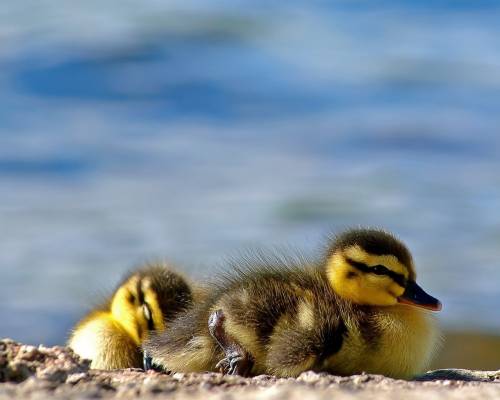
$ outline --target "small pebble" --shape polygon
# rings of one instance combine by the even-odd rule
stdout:
[[[71,374],[67,377],[66,382],[66,383],[71,384],[75,384],[87,378],[88,376],[88,374],[83,372],[81,373],[77,373]]]

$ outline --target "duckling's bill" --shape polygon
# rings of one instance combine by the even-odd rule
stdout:
[[[406,286],[405,291],[398,299],[398,303],[405,304],[415,306],[434,311],[438,311],[441,310],[442,306],[441,302],[437,299],[427,293],[415,282],[411,281]]]

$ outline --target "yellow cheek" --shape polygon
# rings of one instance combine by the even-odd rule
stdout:
[[[397,303],[397,297],[399,296],[401,288],[390,279],[391,278],[370,274],[365,274],[361,277],[360,290],[365,304],[376,305],[393,305]]]
[[[392,295],[386,291],[378,290],[365,291],[365,295],[361,304],[371,305],[386,306],[395,305],[397,302],[397,298]]]
[[[365,304],[365,299],[361,290],[359,281],[360,277],[359,273],[352,271],[352,268],[343,263],[339,262],[335,259],[333,259],[327,269],[327,275],[331,285],[336,293],[343,298],[359,304]],[[356,276],[350,276],[351,271],[352,272],[356,273]]]
[[[404,292],[405,289],[399,285],[393,282],[389,288],[389,292],[393,294],[397,297],[401,296]]]
[[[137,320],[137,308],[129,302],[128,297],[130,293],[125,287],[120,287],[113,298],[111,306],[111,312],[113,319],[119,323],[124,328],[137,345],[140,343],[140,339],[137,328],[138,321]]]

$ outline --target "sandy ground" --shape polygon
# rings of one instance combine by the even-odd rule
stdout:
[[[437,398],[452,399],[500,399],[500,371],[442,370],[429,372],[415,381],[395,380],[376,375],[360,375],[343,377],[307,372],[294,379],[280,379],[270,376],[259,376],[252,378],[244,378],[213,373],[197,374],[176,374],[170,375],[133,369],[110,371],[89,370],[87,362],[79,359],[70,349],[62,347],[38,347],[23,345],[7,339],[0,341],[0,400],[16,398],[40,399],[44,398],[67,399],[71,398],[80,399],[102,398],[141,399],[163,398],[180,399],[218,399],[222,400],[243,399],[295,399],[299,400],[318,399],[353,399],[398,398],[413,399],[425,397],[429,400]]]

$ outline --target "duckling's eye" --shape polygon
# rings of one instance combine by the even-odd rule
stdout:
[[[390,272],[390,270],[384,266],[382,265],[377,265],[371,268],[371,272],[372,272],[378,275],[388,275]]]
[[[133,293],[129,293],[128,296],[128,302],[132,304],[134,304],[136,300],[136,298],[134,294]]]

